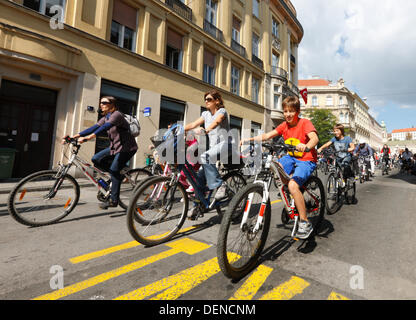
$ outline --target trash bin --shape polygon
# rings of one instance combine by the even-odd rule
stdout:
[[[17,150],[9,148],[0,148],[0,179],[4,179],[11,178],[13,170],[15,158],[15,154]]]

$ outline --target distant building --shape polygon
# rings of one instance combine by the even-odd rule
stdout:
[[[392,141],[399,141],[412,140],[416,140],[416,128],[407,128],[405,129],[397,129],[392,131],[391,135]]]

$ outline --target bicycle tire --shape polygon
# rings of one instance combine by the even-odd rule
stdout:
[[[222,178],[224,182],[226,182],[229,188],[228,187],[227,194],[227,198],[220,201],[220,204],[216,206],[217,214],[221,219],[225,212],[227,207],[230,203],[231,200],[239,190],[246,185],[247,185],[247,183],[243,175],[237,171],[231,171],[227,173],[226,173]]]
[[[168,241],[180,230],[186,219],[189,201],[184,187],[178,182],[173,186],[170,186],[165,189],[163,185],[171,181],[170,177],[159,176],[146,180],[133,195],[129,204],[127,211],[127,227],[132,237],[137,241],[147,246],[153,246]],[[172,206],[163,213],[163,206],[167,206],[169,201],[174,201],[175,191],[179,190],[184,200],[179,204],[183,204],[182,210],[176,215],[176,208],[172,212]],[[155,199],[156,193],[153,192],[155,188],[160,187],[168,193],[172,190],[174,190],[173,198],[161,197],[162,200]],[[177,189],[170,189],[174,187]]]
[[[325,188],[320,178],[315,176],[310,176],[303,186],[302,189],[303,196],[304,196],[307,213],[308,220],[312,223],[313,231],[310,236],[311,237],[318,233],[319,227],[322,222],[323,221],[326,207],[326,199]],[[316,189],[319,189],[319,195],[315,195]]]
[[[339,210],[342,205],[342,196],[340,190],[336,186],[336,182],[337,178],[334,173],[330,173],[327,180],[326,187],[326,193],[327,197],[326,206],[327,211],[330,215],[334,214]]]
[[[7,203],[8,210],[11,216],[18,222],[24,225],[35,227],[49,225],[57,222],[66,217],[76,206],[79,200],[80,194],[80,188],[78,183],[71,175],[67,174],[63,177],[64,180],[52,198],[48,199],[45,198],[51,191],[57,180],[55,176],[58,172],[55,170],[44,170],[32,174],[22,179],[10,192]],[[53,209],[62,207],[65,209],[58,214],[60,215],[44,220],[37,220],[38,215],[32,219],[29,219],[29,212],[39,211],[42,217],[47,217]],[[41,200],[41,204],[33,207],[26,207],[29,196]],[[51,177],[49,185],[45,178],[49,176]],[[73,193],[64,191],[70,189],[72,184]],[[63,186],[65,180],[71,184]],[[35,179],[44,177],[36,183]],[[16,198],[20,191],[20,198]],[[60,196],[56,197],[58,193],[58,191]],[[47,202],[49,205],[44,204]],[[60,200],[62,196],[62,202]]]
[[[264,213],[264,222],[262,228],[255,234],[250,234],[253,226],[257,220],[260,208],[259,203],[252,203],[247,222],[242,230],[240,226],[241,218],[237,220],[233,212],[240,209],[241,203],[245,204],[249,194],[254,193],[260,196],[256,200],[260,200],[260,204],[263,196],[263,185],[257,183],[253,183],[247,185],[237,193],[231,202],[228,209],[224,215],[221,224],[217,244],[217,256],[219,265],[221,270],[226,277],[236,280],[242,278],[252,270],[258,262],[259,257],[265,245],[270,226],[271,212],[270,200],[268,200]],[[237,233],[236,241],[242,240],[246,242],[250,247],[248,251],[250,255],[244,258],[244,252],[240,253],[231,251],[229,255],[228,243],[233,248],[241,249],[242,247],[239,242],[234,246],[229,240],[228,236],[232,236]],[[258,239],[257,245],[251,246],[251,241]],[[240,257],[238,260],[234,260],[235,257]],[[232,226],[236,231],[230,229]],[[242,260],[247,257],[246,261]]]
[[[151,172],[145,169],[141,168],[137,168],[135,169],[131,169],[126,172],[125,175],[130,175],[131,179],[123,179],[123,183],[122,181],[120,188],[119,205],[126,210],[128,207],[129,201],[137,184],[139,184],[143,181],[152,176]]]
[[[345,200],[347,204],[354,204],[356,200],[355,195],[356,197],[356,182],[354,181],[348,181],[347,189],[345,192]],[[349,184],[352,183],[352,186]]]

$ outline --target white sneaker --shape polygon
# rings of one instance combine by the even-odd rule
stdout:
[[[313,232],[313,228],[311,223],[306,221],[300,221],[298,227],[297,234],[296,232],[296,237],[300,239],[307,239],[311,234]]]
[[[189,186],[186,190],[187,193],[193,193],[194,192],[194,188],[191,186]]]

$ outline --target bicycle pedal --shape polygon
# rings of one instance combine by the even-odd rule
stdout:
[[[291,238],[296,241],[299,241],[300,239],[295,237]]]

